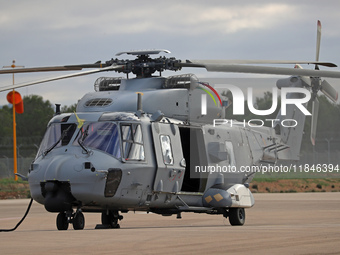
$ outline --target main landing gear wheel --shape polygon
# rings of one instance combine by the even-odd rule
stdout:
[[[229,221],[232,226],[239,226],[244,225],[245,221],[245,212],[244,208],[231,208],[230,207],[228,217],[229,215]]]
[[[57,229],[60,230],[67,230],[68,228],[69,223],[68,221],[68,217],[67,217],[65,212],[62,212],[58,214],[56,221]]]
[[[109,211],[108,214],[105,210],[105,212],[102,212],[101,219],[102,225],[105,226],[112,228],[120,228],[120,225],[118,224],[118,220],[122,220],[123,218],[123,216],[119,215],[118,211]]]

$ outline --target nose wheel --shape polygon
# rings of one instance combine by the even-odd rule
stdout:
[[[79,208],[74,214],[72,211],[62,212],[59,213],[56,220],[56,225],[58,230],[67,230],[70,223],[71,224],[72,223],[74,230],[80,230],[84,229],[85,223],[85,219],[83,214]]]
[[[57,229],[60,230],[67,230],[69,225],[68,217],[67,217],[65,212],[60,212],[57,217],[56,221]]]
[[[83,214],[80,210],[78,213],[76,212],[72,220],[72,222],[74,230],[80,230],[84,229],[85,223],[85,219]]]

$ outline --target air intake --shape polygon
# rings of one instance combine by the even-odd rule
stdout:
[[[97,98],[89,100],[85,103],[86,108],[87,107],[102,107],[107,106],[111,104],[112,104],[112,99],[108,98]]]
[[[167,89],[174,88],[183,88],[190,89],[192,83],[197,83],[198,81],[197,77],[193,74],[184,74],[182,75],[171,76],[167,78],[163,86],[163,88]]]
[[[110,91],[119,90],[122,78],[120,77],[101,77],[97,79],[94,84],[95,91]]]

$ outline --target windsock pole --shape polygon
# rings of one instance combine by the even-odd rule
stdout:
[[[16,182],[18,180],[17,171],[17,149],[16,132],[16,120],[15,105],[14,101],[15,95],[15,91],[14,88],[12,93],[13,103],[13,153],[14,177]],[[14,84],[14,72],[13,74],[13,86]]]
[[[13,88],[11,103],[8,97],[7,99],[13,106],[13,165],[14,171],[13,169],[15,181],[19,180],[18,179],[17,172],[17,146],[16,127],[16,93],[14,89]],[[21,67],[25,67],[23,66],[16,66],[15,64],[15,60],[13,60],[13,64],[10,66],[4,66],[4,68],[10,68]],[[13,79],[13,86],[15,83],[14,76],[14,72],[12,75]]]

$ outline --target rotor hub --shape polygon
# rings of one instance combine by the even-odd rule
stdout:
[[[176,60],[174,57],[168,58],[164,57],[152,58],[148,55],[153,54],[157,54],[163,52],[170,53],[169,51],[163,50],[149,50],[147,51],[139,51],[121,52],[115,55],[128,54],[133,55],[137,55],[136,59],[132,60],[128,60],[112,59],[106,62],[106,66],[115,65],[120,65],[124,66],[124,68],[116,70],[118,72],[122,72],[127,74],[132,73],[136,75],[138,79],[139,78],[151,77],[153,73],[158,72],[162,72],[166,70],[171,70],[176,71],[181,69],[181,67],[175,64],[182,62],[180,60]]]

